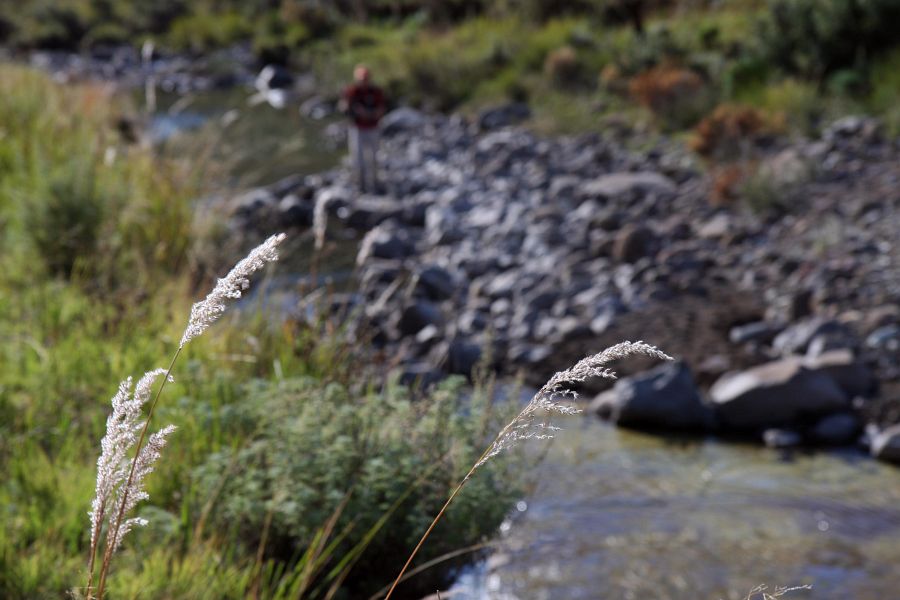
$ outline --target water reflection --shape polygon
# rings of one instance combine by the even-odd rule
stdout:
[[[900,471],[848,451],[793,456],[791,461],[780,460],[776,452],[751,446],[725,444],[710,440],[687,444],[616,430],[590,419],[571,421],[536,472],[537,485],[527,499],[528,509],[512,518],[494,555],[461,578],[453,599],[578,599],[583,598],[742,599],[759,584],[780,585],[813,584],[812,591],[798,591],[789,598],[896,599],[900,580]]]

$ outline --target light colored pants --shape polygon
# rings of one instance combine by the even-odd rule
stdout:
[[[379,139],[379,133],[377,128],[362,129],[351,125],[349,132],[349,150],[354,170],[360,189],[364,192],[374,193],[376,189],[377,177],[377,154]]]

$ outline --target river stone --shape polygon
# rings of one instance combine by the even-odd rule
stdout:
[[[613,258],[618,261],[632,263],[648,255],[651,251],[656,239],[655,235],[649,228],[642,226],[629,224],[619,231],[614,240],[612,251]]]
[[[820,416],[849,409],[850,403],[848,397],[832,378],[825,373],[809,370],[798,357],[789,357],[739,372],[724,375],[710,388],[710,397],[720,422],[727,427],[738,429],[757,429],[792,425],[805,418]]]
[[[416,289],[422,292],[430,299],[439,301],[448,299],[452,297],[456,289],[456,281],[452,274],[444,268],[434,265],[422,267],[418,274],[418,278],[416,284]]]
[[[814,317],[794,324],[787,328],[775,337],[773,341],[773,348],[784,356],[805,353],[813,339],[820,336],[826,336],[832,340],[831,347],[833,348],[838,340],[843,340],[843,348],[854,348],[859,344],[854,335],[847,326],[835,320],[818,317]]]
[[[448,362],[447,366],[450,373],[455,374],[459,374],[471,377],[474,369],[482,357],[482,351],[480,346],[474,343],[461,340],[454,340],[450,345],[448,351]]]
[[[817,443],[831,445],[838,445],[851,444],[856,440],[861,428],[861,423],[859,418],[853,413],[838,413],[822,418],[809,432],[810,438]]]
[[[479,114],[478,119],[479,127],[483,131],[510,126],[525,120],[531,117],[531,111],[527,104],[519,102],[514,102],[502,106],[485,109]]]
[[[302,200],[297,196],[293,194],[289,194],[280,200],[278,206],[278,215],[279,221],[283,227],[308,227],[312,225],[313,219],[313,208],[310,203]]]
[[[404,336],[415,335],[427,326],[432,325],[437,328],[443,326],[443,319],[440,309],[436,304],[425,300],[418,300],[407,304],[403,309],[400,316],[397,327],[399,332]]]
[[[896,424],[885,429],[873,436],[871,443],[870,450],[873,457],[890,462],[900,463],[900,424]]]
[[[361,196],[350,205],[340,210],[339,215],[349,228],[363,231],[367,231],[386,220],[401,216],[404,212],[404,204],[392,198],[375,196]]]
[[[419,111],[408,107],[400,107],[389,112],[381,119],[380,124],[381,133],[386,136],[391,136],[403,132],[413,132],[426,126],[428,121],[427,117]]]
[[[414,255],[415,249],[413,242],[404,236],[404,232],[391,230],[377,226],[366,234],[360,244],[360,248],[356,261],[358,265],[365,264],[370,258],[389,259],[402,259]]]
[[[618,380],[612,390],[600,394],[591,405],[592,410],[609,419],[618,425],[626,427],[700,430],[710,428],[713,422],[711,409],[703,403],[690,371],[686,364],[680,361],[664,364],[642,374]]]
[[[673,181],[664,175],[654,172],[626,172],[604,175],[580,185],[579,194],[582,198],[604,200],[631,199],[645,194],[666,195],[674,194],[676,187]]]
[[[827,374],[833,379],[849,398],[872,396],[877,385],[877,381],[873,372],[864,364],[856,359],[853,353],[845,348],[840,350],[830,350],[812,358],[807,356],[804,360],[804,365],[810,370]]]
[[[770,342],[781,330],[779,326],[763,321],[758,321],[734,327],[729,331],[729,340],[735,344],[741,344],[750,342],[763,343]]]

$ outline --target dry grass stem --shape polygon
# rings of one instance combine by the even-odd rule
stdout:
[[[403,577],[421,547],[457,495],[480,467],[496,456],[523,440],[532,439],[550,439],[558,429],[542,418],[544,414],[553,413],[568,415],[580,412],[563,398],[576,399],[577,393],[569,387],[594,377],[615,378],[615,373],[607,367],[612,361],[634,355],[644,355],[671,361],[669,356],[653,346],[640,341],[636,342],[627,341],[614,345],[599,353],[586,357],[567,370],[556,373],[534,396],[518,415],[503,428],[453,491],[412,552],[384,598],[388,600]]]

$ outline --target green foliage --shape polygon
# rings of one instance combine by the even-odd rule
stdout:
[[[865,68],[872,57],[886,49],[898,45],[896,24],[900,18],[900,0],[771,0],[770,5],[771,17],[762,32],[763,41],[775,63],[794,73],[819,80],[844,69]]]
[[[193,14],[179,18],[173,22],[167,36],[168,41],[176,48],[199,53],[208,50],[228,45],[249,38],[252,32],[251,26],[243,15],[234,12],[221,14]]]
[[[217,496],[212,524],[254,551],[267,531],[267,554],[288,561],[312,541],[318,529],[342,502],[346,502],[336,529],[352,528],[336,550],[338,557],[348,552],[400,498],[402,502],[383,530],[378,532],[353,570],[354,597],[366,597],[388,582],[454,485],[477,459],[492,432],[502,427],[501,419],[511,417],[507,406],[489,406],[482,391],[465,406],[460,405],[460,382],[449,384],[425,398],[413,400],[407,389],[391,385],[381,393],[333,383],[323,386],[315,380],[303,378],[249,385],[239,402],[226,407],[230,436],[249,440],[244,446],[216,453],[197,470],[203,496]],[[518,493],[508,476],[491,465],[471,481],[429,543],[426,556],[432,557],[479,542],[485,534],[495,530]],[[439,584],[443,570],[436,579],[425,577],[418,582],[422,594]]]
[[[51,175],[45,192],[32,200],[32,207],[26,216],[26,230],[32,239],[35,247],[50,272],[57,275],[71,276],[77,260],[87,261],[96,252],[98,232],[103,219],[103,210],[106,203],[98,194],[93,166],[82,167],[76,157],[71,164]]]

